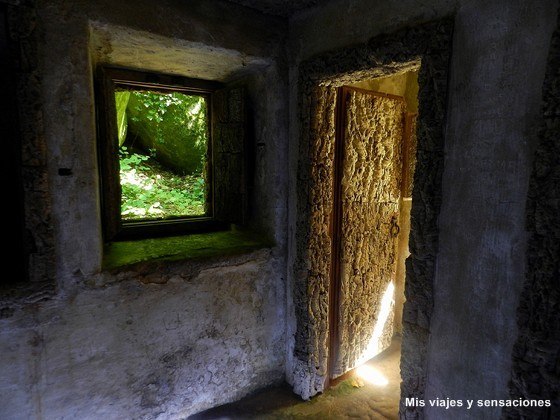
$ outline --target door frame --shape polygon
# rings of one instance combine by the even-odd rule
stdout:
[[[293,99],[298,105],[291,145],[291,186],[288,288],[290,294],[287,345],[287,380],[292,384],[295,393],[306,399],[323,391],[327,382],[329,273],[331,269],[331,241],[328,233],[332,200],[332,166],[331,153],[334,135],[327,132],[334,120],[334,95],[336,87],[419,68],[419,115],[417,125],[417,163],[414,179],[410,256],[407,265],[401,365],[401,411],[411,415],[419,415],[421,408],[405,407],[405,398],[424,398],[430,320],[433,309],[433,287],[438,241],[437,219],[441,204],[441,198],[448,82],[454,18],[447,17],[374,37],[366,43],[328,51],[296,64],[297,90]],[[316,110],[329,107],[329,118],[318,119]]]

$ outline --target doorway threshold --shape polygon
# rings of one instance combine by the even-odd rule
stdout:
[[[335,380],[335,384],[321,394],[314,397],[309,401],[303,401],[296,395],[292,393],[291,388],[287,384],[262,390],[255,393],[236,402],[211,409],[190,417],[191,420],[230,419],[276,419],[297,418],[320,419],[330,418],[335,419],[358,418],[381,419],[398,419],[400,392],[400,371],[401,337],[396,337],[387,349],[364,364],[366,374],[361,374],[360,368],[355,369]],[[366,375],[373,372],[373,376]]]

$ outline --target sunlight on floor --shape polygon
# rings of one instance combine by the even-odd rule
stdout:
[[[240,419],[257,418],[261,420],[296,419],[302,418],[311,419],[345,419],[350,418],[382,420],[397,419],[398,415],[400,392],[400,338],[396,337],[389,348],[361,367],[361,371],[365,372],[365,377],[359,377],[357,373],[308,401],[303,401],[297,396],[293,394],[290,385],[267,389],[235,403],[215,408],[191,417],[192,420],[213,420],[231,418]]]
[[[381,386],[385,386],[389,383],[388,379],[377,370],[370,366],[366,365],[361,365],[363,366],[358,367],[356,371],[356,375],[365,381],[371,384]]]

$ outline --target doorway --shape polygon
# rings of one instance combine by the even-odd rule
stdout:
[[[410,416],[420,415],[421,408],[405,406],[406,398],[423,398],[426,378],[426,357],[433,304],[433,293],[436,257],[438,250],[438,217],[441,201],[444,143],[445,112],[447,108],[447,84],[453,24],[451,17],[377,36],[365,43],[324,53],[299,64],[297,88],[298,119],[294,127],[292,162],[296,169],[292,178],[293,196],[291,207],[293,234],[290,239],[290,268],[288,283],[291,294],[289,304],[287,377],[295,393],[307,399],[323,391],[329,382],[329,304],[332,255],[331,242],[333,198],[336,93],[340,86],[350,86],[379,91],[373,87],[353,86],[359,82],[373,80],[413,70],[418,70],[417,158],[412,196],[414,204],[411,210],[410,254],[406,264],[406,287],[406,298],[402,319],[402,346],[400,362],[400,412]]]
[[[404,301],[405,260],[409,254],[408,245],[412,184],[416,151],[416,120],[418,104],[418,71],[414,70],[340,87],[337,91],[335,122],[336,129],[334,159],[333,204],[331,231],[332,241],[329,306],[329,351],[328,368],[329,382],[360,366],[389,347],[395,337],[399,339],[402,332],[402,309]]]

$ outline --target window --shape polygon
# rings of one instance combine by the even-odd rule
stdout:
[[[247,196],[246,179],[245,111],[242,88],[229,88],[217,82],[116,68],[101,67],[97,74],[96,93],[99,155],[104,239],[108,241],[138,237],[144,237],[226,229],[233,223],[241,224],[245,221]]]

